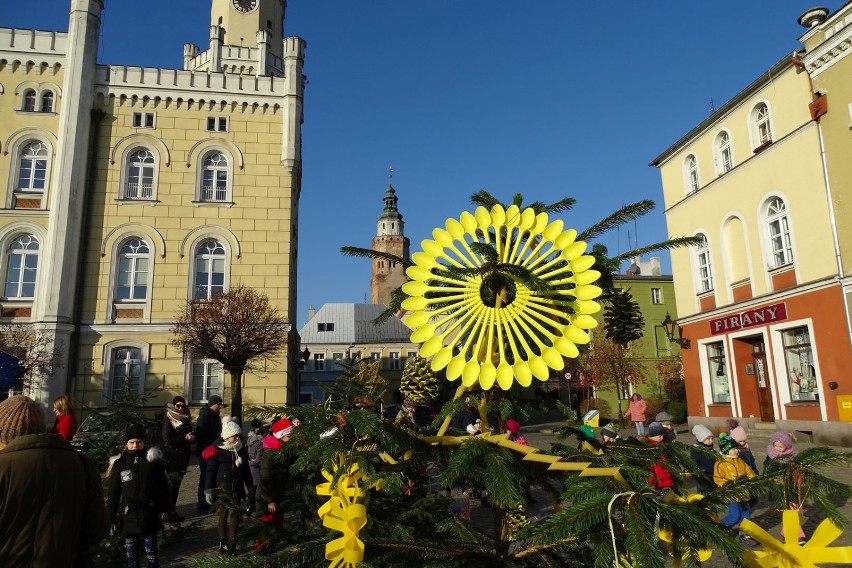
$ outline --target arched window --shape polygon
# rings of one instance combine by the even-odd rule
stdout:
[[[41,100],[41,104],[40,111],[42,112],[49,113],[53,112],[54,106],[54,93],[51,91],[46,91],[42,93]]]
[[[116,299],[120,301],[142,301],[147,299],[149,265],[150,261],[150,251],[147,243],[139,238],[127,241],[121,248],[119,252],[116,291]]]
[[[770,117],[768,105],[764,103],[760,103],[753,109],[752,114],[753,123],[756,147],[772,142],[772,133]]]
[[[723,131],[716,137],[716,154],[717,166],[719,175],[723,174],[729,171],[733,168],[733,162],[730,135],[727,131]]]
[[[768,202],[766,209],[766,220],[769,238],[772,267],[779,267],[793,262],[793,256],[790,232],[785,202],[781,198],[775,197]]]
[[[49,150],[47,146],[41,141],[35,141],[25,145],[20,154],[18,173],[17,189],[21,191],[34,191],[43,192],[46,185]]]
[[[124,191],[124,198],[129,199],[152,199],[155,174],[156,159],[155,154],[146,149],[139,149],[131,154],[128,158],[127,166],[127,173]]]
[[[111,393],[112,397],[119,395],[126,389],[133,394],[141,393],[144,388],[145,372],[145,367],[141,349],[129,346],[123,346],[113,349],[111,367]]]
[[[193,300],[206,300],[217,294],[225,292],[226,250],[221,242],[214,240],[209,240],[201,243],[197,249],[195,257],[194,289]]]
[[[30,299],[34,297],[37,275],[39,252],[39,241],[32,235],[26,234],[20,236],[12,242],[7,251],[7,258],[5,289],[5,298]]]
[[[27,89],[24,93],[23,100],[22,111],[28,111],[33,112],[36,110],[37,94],[35,90],[31,89]]]
[[[698,246],[696,252],[697,276],[698,293],[710,292],[713,288],[713,281],[712,264],[709,245],[705,235],[699,234],[701,241]]]
[[[693,193],[699,189],[699,185],[698,164],[696,156],[693,154],[689,154],[686,158],[684,164],[684,171],[687,194]]]
[[[201,202],[224,202],[229,201],[229,168],[228,159],[222,152],[213,152],[205,156],[203,163],[202,183],[200,195]]]

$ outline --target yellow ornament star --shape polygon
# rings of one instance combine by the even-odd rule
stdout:
[[[742,520],[739,529],[763,545],[764,551],[749,551],[744,556],[749,565],[758,568],[815,568],[824,563],[852,564],[852,546],[829,547],[842,533],[841,529],[828,519],[824,520],[820,523],[810,539],[803,545],[798,544],[800,521],[798,513],[792,510],[784,510],[782,521],[785,535],[783,543],[776,539],[755,523],[749,520]]]

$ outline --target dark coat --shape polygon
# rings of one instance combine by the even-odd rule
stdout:
[[[114,461],[110,474],[107,495],[107,517],[110,522],[120,525],[121,536],[153,535],[160,529],[159,516],[168,510],[168,488],[166,474],[159,447],[130,452],[126,451]]]
[[[164,443],[168,450],[165,455],[168,468],[178,471],[185,471],[188,465],[192,443],[186,440],[186,435],[193,432],[191,421],[180,424],[176,429],[166,412],[166,414],[163,419],[162,430],[162,438]]]
[[[207,459],[206,482],[205,489],[221,489],[229,493],[235,499],[243,499],[246,495],[245,486],[252,486],[252,480],[247,449],[244,444],[236,453],[216,446],[216,451]],[[241,459],[241,464],[237,467],[236,460],[237,454]]]
[[[15,438],[0,453],[0,564],[10,567],[15,566],[62,568],[73,566],[76,550],[96,544],[107,535],[102,490],[98,470],[92,462],[73,448],[66,440],[55,434],[34,434]]]
[[[295,461],[295,457],[284,455],[281,448],[282,443],[269,434],[263,439],[264,449],[260,466],[260,483],[256,495],[258,511],[266,511],[268,503],[275,503],[278,507],[282,504],[288,492],[293,489],[293,485],[289,470]]]
[[[222,429],[222,424],[220,414],[211,410],[208,404],[205,404],[200,410],[195,430],[195,439],[197,455],[201,456],[202,451],[216,441],[220,434]]]
[[[696,479],[694,488],[700,493],[705,494],[713,491],[717,486],[713,483],[714,469],[717,460],[713,445],[706,445],[697,441],[694,447],[698,449],[690,452],[691,457],[707,477],[707,479]],[[702,449],[708,452],[699,451]]]
[[[247,437],[246,445],[249,457],[249,461],[252,478],[252,483],[256,486],[260,485],[261,473],[260,471],[262,456],[264,452],[263,440],[263,436],[256,432],[250,432]]]

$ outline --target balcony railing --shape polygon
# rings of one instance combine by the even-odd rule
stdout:
[[[203,186],[201,193],[201,200],[207,202],[223,202],[227,200],[227,188],[223,187]]]
[[[153,188],[152,184],[126,183],[125,196],[126,199],[151,199],[153,192]]]

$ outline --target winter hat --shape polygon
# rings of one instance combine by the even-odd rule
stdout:
[[[291,434],[293,430],[293,426],[291,421],[285,418],[277,421],[272,425],[272,435],[277,439],[281,439]]]
[[[720,453],[723,455],[728,455],[728,452],[732,449],[738,449],[738,445],[736,441],[730,436],[723,433],[719,435],[719,443]]]
[[[729,434],[732,438],[738,442],[747,442],[747,435],[743,427],[738,425],[730,430]]]
[[[665,430],[662,425],[658,422],[652,422],[648,429],[648,437],[664,436]]]
[[[179,403],[186,404],[186,401],[184,397],[180,396],[175,396],[173,399],[171,404],[174,406],[175,405]]]
[[[738,420],[732,418],[727,420],[726,419],[726,424],[729,430],[736,428],[739,424]]]
[[[600,429],[600,433],[602,437],[604,436],[612,438],[616,438],[618,437],[618,433],[612,429],[608,427],[603,427]]]
[[[406,397],[403,401],[403,406],[408,407],[416,408],[417,404],[415,400],[411,398]]]
[[[145,443],[146,432],[143,424],[135,423],[127,427],[125,438],[125,442],[136,439],[141,440]]]
[[[668,413],[664,411],[658,413],[655,418],[656,421],[662,423],[666,423],[666,422],[670,423],[672,422],[674,417]]]
[[[208,400],[208,406],[212,406],[217,404],[224,407],[223,400],[220,395],[212,395]]]
[[[513,419],[506,419],[506,430],[513,434],[518,432],[520,428],[520,423]]]
[[[26,396],[15,395],[0,403],[0,442],[7,444],[19,436],[30,434],[45,433],[47,429],[45,419],[44,410],[40,404]]]
[[[769,445],[772,446],[776,442],[781,442],[788,450],[793,447],[793,437],[791,433],[782,431],[776,431],[770,436]]]
[[[705,426],[700,424],[698,424],[692,428],[692,432],[695,437],[697,441],[702,443],[709,437],[713,438],[713,434],[711,430]]]
[[[226,422],[224,421],[222,429],[221,434],[222,439],[225,440],[230,437],[235,436],[241,436],[242,430],[239,424],[232,419]]]

